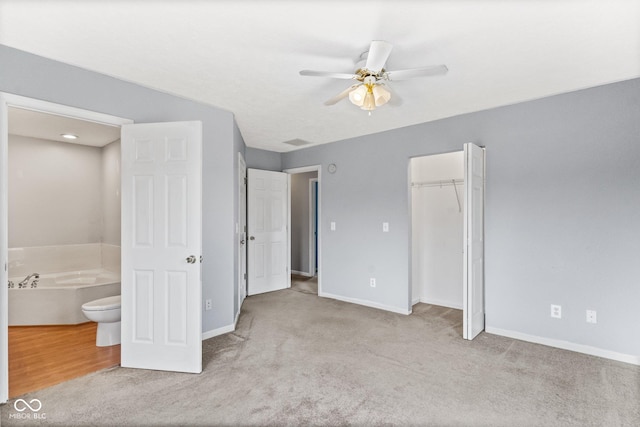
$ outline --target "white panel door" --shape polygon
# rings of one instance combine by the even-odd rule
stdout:
[[[248,169],[248,233],[249,237],[248,246],[248,294],[253,295],[283,289],[289,286],[288,255],[288,175],[285,173],[252,169]]]
[[[465,174],[464,178],[465,188],[464,219],[464,268],[463,291],[463,338],[470,340],[476,337],[485,328],[484,295],[484,194],[485,172],[484,149],[468,142],[464,145],[465,165]]]
[[[122,127],[122,323],[121,366],[126,367],[198,373],[202,371],[201,272],[200,260],[201,248],[202,123],[195,121],[187,122],[139,124],[126,125]]]

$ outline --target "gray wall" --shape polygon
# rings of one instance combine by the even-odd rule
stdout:
[[[121,153],[120,148],[120,141],[118,140],[107,145],[102,148],[102,216],[102,242],[113,245],[120,246],[121,242],[121,198],[120,193],[121,183],[120,158]]]
[[[102,174],[102,150],[99,148],[14,135],[9,135],[8,159],[9,159],[8,223],[9,229],[8,238],[10,248],[72,244],[99,243],[102,237],[102,201],[101,196]]]
[[[0,44],[0,91],[131,119],[135,122],[154,122],[200,120],[203,124],[203,265],[202,263],[203,298],[213,300],[213,310],[203,312],[203,332],[231,325],[234,319],[233,300],[235,282],[234,259],[234,197],[235,186],[234,167],[235,149],[243,145],[242,141],[235,141],[233,114],[217,108],[163,93],[134,84],[20,51]]]
[[[640,325],[638,318],[640,255],[640,127],[640,79],[633,80],[376,134],[283,154],[283,169],[308,165],[337,163],[337,173],[322,175],[322,291],[346,297],[357,298],[399,309],[409,309],[409,232],[408,165],[410,157],[460,150],[466,141],[486,146],[487,168],[485,225],[486,241],[486,326],[551,339],[567,341],[631,355],[640,355]],[[563,319],[551,319],[549,313],[551,303],[563,305]],[[598,324],[585,323],[585,309],[597,310]],[[381,233],[381,222],[390,221],[390,233]],[[377,288],[369,287],[368,277],[377,277]],[[335,221],[338,229],[329,232],[329,221]]]
[[[281,171],[283,170],[282,166],[281,153],[272,152],[260,149],[250,147],[246,147],[246,163],[248,168],[276,171]]]
[[[309,184],[309,180],[313,178],[317,178],[317,171],[304,173],[294,174],[291,175],[291,270],[306,273],[310,272],[309,254],[310,228]]]

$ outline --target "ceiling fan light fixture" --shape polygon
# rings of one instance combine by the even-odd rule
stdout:
[[[357,88],[349,93],[349,99],[353,104],[357,106],[362,107],[363,103],[364,103],[366,94],[367,94],[367,90],[366,86],[362,85]]]
[[[375,101],[375,105],[377,106],[381,106],[385,104],[389,101],[391,97],[391,93],[385,88],[381,85],[375,85],[372,90]]]
[[[376,108],[375,97],[370,87],[365,96],[363,104],[360,108],[364,110],[370,111],[374,110]]]

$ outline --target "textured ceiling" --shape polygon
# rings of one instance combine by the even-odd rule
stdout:
[[[576,90],[640,76],[640,0],[566,0],[336,1],[201,1],[105,0],[68,1],[0,0],[0,43],[219,107],[234,113],[246,145],[281,152],[300,148],[284,142],[297,139],[319,144]],[[447,64],[449,74],[392,83],[393,90],[404,101],[398,106],[384,106],[370,116],[345,100],[331,107],[322,103],[351,85],[349,81],[299,76],[298,70],[309,69],[352,73],[359,56],[375,38],[394,44],[386,69],[398,69]]]

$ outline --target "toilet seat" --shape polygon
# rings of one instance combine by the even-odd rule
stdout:
[[[96,300],[88,302],[82,305],[82,310],[87,311],[104,311],[120,309],[121,307],[121,296],[117,295]]]

